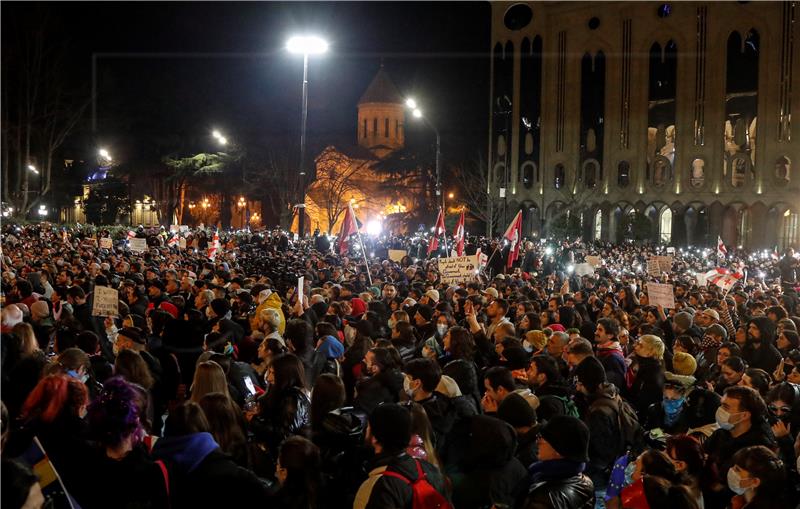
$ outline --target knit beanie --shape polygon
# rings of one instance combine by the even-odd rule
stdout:
[[[595,392],[600,385],[606,382],[606,375],[604,367],[598,359],[594,356],[590,356],[581,361],[575,369],[575,375],[580,383],[591,393]]]
[[[513,393],[506,396],[500,404],[497,411],[497,416],[512,426],[516,428],[533,426],[537,421],[536,413],[529,403],[523,397],[518,394]]]
[[[588,462],[589,429],[581,420],[575,417],[564,415],[558,415],[551,418],[540,430],[541,437],[548,442],[553,449],[566,459],[578,462]]]
[[[673,373],[678,375],[689,376],[694,375],[697,367],[696,359],[690,354],[685,352],[676,352],[673,357]]]
[[[707,328],[706,327],[705,334],[708,335],[712,335],[715,337],[720,337],[723,341],[727,339],[728,333],[726,329],[722,325],[718,324],[713,324]]]
[[[692,326],[693,322],[693,316],[687,312],[680,312],[675,314],[673,318],[673,322],[683,331],[688,330]]]

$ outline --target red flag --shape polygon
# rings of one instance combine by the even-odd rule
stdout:
[[[504,238],[510,242],[510,247],[507,264],[508,269],[512,266],[513,262],[516,261],[519,256],[519,246],[522,234],[522,215],[520,210],[512,221],[505,233]]]
[[[220,242],[218,232],[214,231],[213,240],[211,245],[208,250],[208,256],[213,262],[217,254],[220,249]]]
[[[340,255],[346,255],[350,247],[348,242],[350,235],[357,233],[358,227],[354,211],[353,210],[352,205],[348,205],[339,235],[339,251]]]
[[[465,213],[463,207],[454,232],[454,241],[456,252],[459,257],[463,255],[464,248],[465,234],[464,224],[465,222]]]
[[[726,256],[727,254],[727,250],[720,236],[718,236],[717,255],[717,256],[721,258]]]
[[[177,247],[179,244],[179,239],[177,234],[173,234],[167,243],[167,247]]]
[[[134,231],[130,230],[129,230],[127,234],[127,240],[131,240],[131,239],[136,237],[136,233]]]
[[[439,241],[438,239],[439,235],[444,235],[445,233],[444,217],[443,210],[440,208],[439,214],[438,214],[435,227],[434,228],[433,237],[428,247],[427,254],[428,255],[437,250]]]

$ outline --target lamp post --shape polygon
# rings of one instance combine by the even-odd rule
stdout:
[[[436,139],[436,152],[435,159],[436,181],[435,192],[438,200],[441,196],[443,211],[445,205],[441,187],[441,142],[439,130],[437,128],[428,118],[423,115],[422,110],[418,108],[416,101],[409,97],[406,101],[406,106],[412,110],[412,115],[414,118],[421,119],[434,131]]]
[[[299,167],[300,195],[296,205],[298,209],[298,235],[301,239],[304,235],[305,210],[304,199],[306,184],[305,157],[307,115],[308,105],[308,65],[309,55],[326,53],[329,44],[322,38],[315,36],[296,36],[288,39],[286,47],[290,53],[303,55],[302,103],[301,108],[300,158]]]

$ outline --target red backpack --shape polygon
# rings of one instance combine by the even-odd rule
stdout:
[[[415,460],[418,476],[413,482],[408,479],[399,473],[387,470],[383,472],[383,475],[400,479],[411,487],[413,495],[412,502],[412,509],[453,509],[448,500],[434,488],[428,480],[419,461]]]

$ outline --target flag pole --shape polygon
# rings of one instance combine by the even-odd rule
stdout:
[[[442,232],[443,236],[443,241],[445,253],[445,258],[449,258],[450,256],[450,252],[448,251],[447,240],[446,235],[447,237],[447,232],[445,222],[445,216],[446,218],[444,206],[441,210],[442,212],[442,220],[443,228]]]
[[[359,230],[357,233],[363,257],[365,262],[367,273],[369,284],[371,288],[372,282],[369,263],[367,259],[366,252],[360,232]]]

